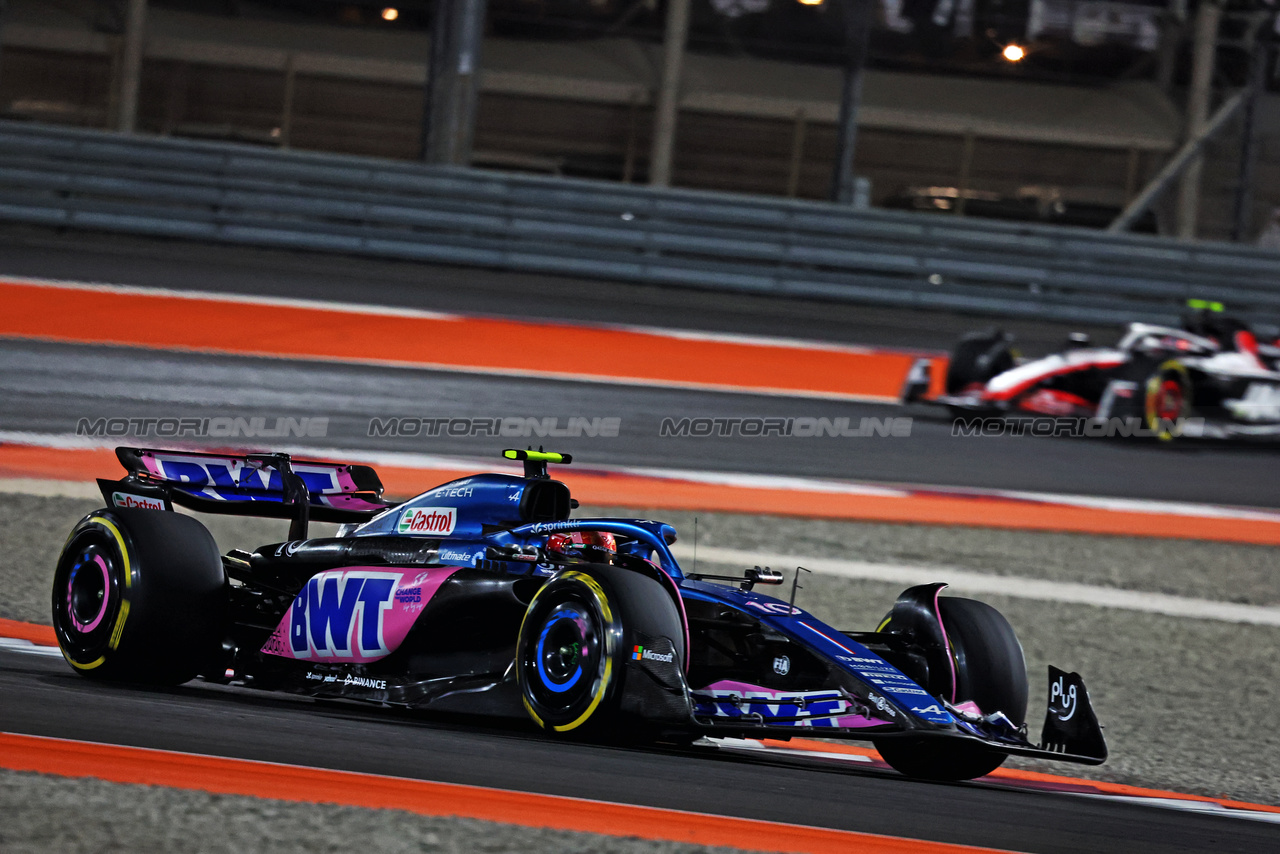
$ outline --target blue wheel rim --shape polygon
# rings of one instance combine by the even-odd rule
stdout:
[[[588,639],[589,616],[583,608],[575,603],[563,603],[555,609],[545,622],[539,635],[535,651],[536,670],[543,685],[551,693],[564,693],[574,687],[584,676],[582,664]]]

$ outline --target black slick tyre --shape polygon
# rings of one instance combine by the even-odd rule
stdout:
[[[955,705],[973,703],[984,713],[1003,712],[1016,726],[1025,723],[1029,689],[1023,650],[1011,625],[996,609],[979,601],[953,597],[939,597],[938,607],[954,667],[954,694],[950,691],[952,674],[931,674],[929,691],[948,699]],[[1008,756],[974,744],[938,738],[917,738],[883,738],[875,743],[883,759],[894,768],[907,776],[937,780],[963,780],[979,777],[994,771]]]
[[[1169,360],[1158,367],[1148,378],[1143,389],[1144,409],[1144,422],[1160,441],[1171,441],[1177,434],[1177,422],[1190,414],[1192,391],[1190,378],[1185,367],[1177,360]]]
[[[92,512],[75,526],[57,561],[52,592],[52,615],[55,632],[64,657],[80,674],[91,678],[173,685],[188,681],[214,663],[226,630],[227,584],[218,549],[211,535],[196,519],[166,511],[112,508]]]
[[[552,735],[616,739],[645,731],[640,722],[626,721],[620,713],[627,677],[627,656],[644,638],[663,637],[671,640],[677,663],[685,658],[683,625],[670,595],[657,580],[622,567],[592,564],[565,568],[545,584],[531,600],[520,629],[516,657],[516,675],[525,709],[535,724]]]
[[[992,378],[1016,366],[1011,346],[1012,337],[1000,330],[988,330],[966,334],[956,346],[948,364],[945,386],[947,394],[956,394],[976,385],[984,385]]]

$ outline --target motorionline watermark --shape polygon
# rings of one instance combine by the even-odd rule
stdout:
[[[1203,435],[1204,417],[1158,419],[1153,425],[1143,418],[1131,416],[1103,418],[1072,418],[1050,417],[1015,418],[985,417],[958,418],[952,422],[952,437],[985,437],[1018,436],[1092,438],[1171,438]]]
[[[500,416],[496,417],[400,417],[372,418],[369,423],[367,435],[371,437],[471,437],[540,438],[618,438],[623,420],[619,417],[590,417],[584,416],[554,417]]]
[[[321,438],[328,435],[329,417],[218,416],[214,417],[148,417],[102,417],[77,419],[76,435],[95,437],[146,437],[179,438],[183,437],[214,438],[242,437],[247,438]]]
[[[746,437],[831,438],[910,437],[912,426],[912,417],[861,418],[839,417],[802,417],[663,417],[659,426],[659,437],[688,437],[693,438],[741,436]]]

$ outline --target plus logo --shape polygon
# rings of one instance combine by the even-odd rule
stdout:
[[[384,635],[384,619],[392,604],[399,573],[334,570],[321,573],[310,579],[295,599],[290,610],[290,648],[295,658],[342,659],[358,655],[367,658],[389,654]]]

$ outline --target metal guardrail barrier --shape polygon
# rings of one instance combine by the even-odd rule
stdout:
[[[1280,253],[1245,247],[894,211],[856,210],[829,204],[440,167],[338,155],[260,149],[245,145],[133,136],[0,121],[0,221],[636,281],[658,284],[1090,323],[1175,320],[1188,298],[1220,299],[1232,310],[1268,324],[1280,322]]]

